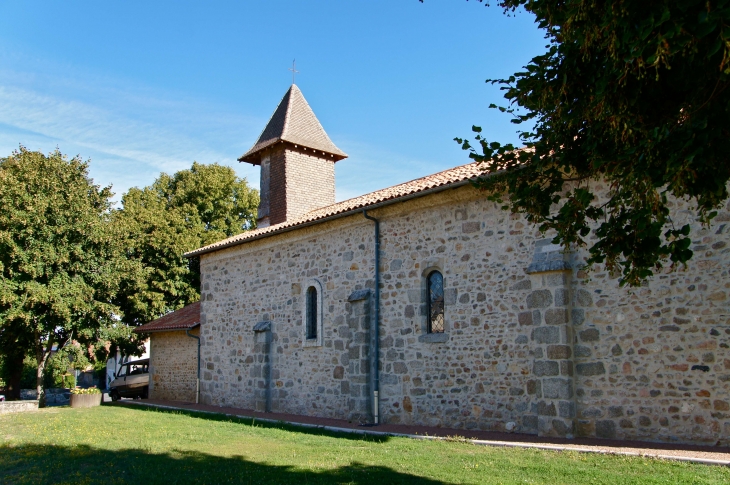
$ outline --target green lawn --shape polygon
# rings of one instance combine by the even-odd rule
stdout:
[[[699,465],[640,458],[485,447],[454,441],[431,441],[400,438],[367,438],[355,435],[330,433],[282,425],[267,425],[249,420],[232,420],[223,416],[169,412],[107,405],[88,409],[48,408],[36,413],[0,415],[0,484],[87,483],[113,484],[118,483],[160,484],[193,483],[325,483],[340,484],[357,483],[383,485],[393,483],[612,483],[730,483],[730,468]]]

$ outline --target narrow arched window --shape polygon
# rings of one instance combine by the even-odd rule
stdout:
[[[318,305],[318,299],[317,290],[314,286],[310,286],[307,290],[306,295],[306,331],[307,339],[317,339],[318,313],[317,309]]]
[[[427,278],[428,304],[428,333],[444,333],[444,299],[443,276],[439,271],[432,271]]]

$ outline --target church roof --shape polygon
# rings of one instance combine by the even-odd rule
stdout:
[[[286,142],[324,152],[332,156],[333,161],[338,161],[348,157],[330,139],[298,87],[293,83],[282,99],[254,146],[237,160],[255,164],[260,164],[259,152],[277,143]]]
[[[149,333],[167,331],[175,331],[192,329],[200,324],[200,302],[198,301],[173,312],[167,314],[153,321],[134,329],[134,333]]]
[[[187,253],[184,257],[192,257],[281,233],[301,227],[304,227],[354,213],[377,208],[382,206],[439,191],[464,185],[484,174],[478,162],[474,162],[387,188],[331,205],[313,210],[299,217],[274,225],[263,228],[245,232]]]

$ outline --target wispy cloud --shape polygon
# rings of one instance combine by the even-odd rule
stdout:
[[[44,86],[42,91],[33,86],[38,80],[6,71],[0,73],[0,153],[8,154],[20,144],[47,152],[58,146],[63,152],[92,158],[91,170],[96,182],[105,185],[112,184],[118,196],[132,186],[149,184],[161,172],[173,172],[190,166],[193,160],[208,163],[217,162],[232,166],[257,187],[258,181],[255,170],[239,164],[235,158],[246,144],[252,143],[258,126],[265,121],[230,113],[220,107],[189,99],[174,100],[161,96],[155,96],[143,90],[111,88],[59,80],[54,86]],[[66,91],[61,94],[53,94],[54,91]]]
[[[204,163],[220,163],[233,167],[239,175],[247,178],[251,186],[259,188],[259,168],[237,162],[235,158],[252,145],[267,119],[234,112],[233,108],[169,92],[159,93],[147,87],[116,79],[95,78],[86,74],[74,76],[48,76],[35,69],[25,72],[14,72],[0,69],[0,157],[9,154],[21,144],[30,149],[49,152],[58,147],[66,154],[91,158],[91,175],[98,185],[112,185],[117,199],[132,186],[148,186],[162,172],[172,173],[189,167],[194,160]],[[454,165],[453,160],[443,160],[442,164],[380,147],[334,129],[331,134],[336,143],[349,154],[349,158],[337,164],[336,199],[340,201],[446,169]]]

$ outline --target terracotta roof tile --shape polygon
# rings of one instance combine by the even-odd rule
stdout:
[[[196,327],[200,322],[200,302],[195,302],[173,312],[167,314],[153,321],[134,329],[134,333],[148,333],[166,331],[186,330]]]
[[[254,146],[237,160],[255,164],[260,164],[258,153],[268,147],[281,142],[286,142],[325,152],[334,156],[332,161],[338,161],[348,156],[335,146],[328,136],[298,87],[293,84],[284,96]]]
[[[328,206],[316,209],[296,218],[271,226],[242,233],[185,254],[186,258],[214,251],[271,235],[338,215],[360,209],[365,209],[377,204],[419,194],[428,190],[443,187],[473,179],[483,174],[478,162],[460,166],[434,174],[370,193]]]

